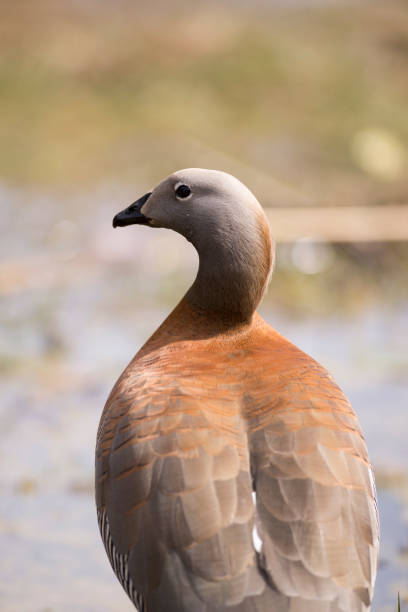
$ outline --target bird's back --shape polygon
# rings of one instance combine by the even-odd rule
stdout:
[[[182,302],[126,369],[114,387],[105,407],[98,433],[96,487],[98,514],[104,543],[117,576],[136,606],[149,612],[284,612],[354,612],[368,610],[376,568],[378,529],[373,481],[363,438],[355,414],[342,393],[322,367],[275,332],[256,314],[251,326],[216,331],[202,314]]]

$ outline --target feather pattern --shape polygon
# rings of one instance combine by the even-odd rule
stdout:
[[[129,575],[128,568],[127,555],[118,553],[115,546],[110,533],[106,510],[98,511],[98,523],[103,543],[112,567],[122,586],[139,612],[146,612],[147,610],[142,596],[135,590],[132,579]]]
[[[372,475],[364,440],[353,410],[343,394],[323,368],[269,327],[257,314],[249,331],[199,338],[193,308],[182,302],[163,330],[155,335],[129,365],[111,393],[101,420],[97,448],[97,502],[100,514],[109,526],[109,537],[104,539],[113,568],[134,603],[149,611],[289,611],[355,612],[369,609],[376,570],[378,521]],[[178,336],[177,320],[190,321],[193,337],[185,340],[186,326]],[[253,532],[255,525],[262,545],[260,551],[254,547]],[[211,359],[216,346],[217,360]],[[256,507],[252,493],[256,491]]]

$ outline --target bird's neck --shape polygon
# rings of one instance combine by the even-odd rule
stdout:
[[[193,306],[207,312],[209,316],[230,320],[232,324],[249,321],[261,300],[268,281],[272,264],[272,253],[271,240],[268,226],[264,224],[256,241],[251,237],[232,244],[221,239],[200,245],[196,245],[199,256],[199,267],[196,279],[186,295],[186,300]]]

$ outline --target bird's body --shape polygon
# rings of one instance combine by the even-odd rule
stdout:
[[[96,469],[97,507],[102,536],[113,568],[137,608],[151,612],[361,612],[369,609],[376,571],[378,531],[374,483],[363,437],[353,410],[337,385],[321,366],[281,336],[245,304],[241,311],[235,303],[228,312],[226,296],[221,300],[218,286],[207,299],[198,273],[198,288],[191,290],[131,362],[113,388],[102,415],[97,442]],[[253,291],[253,302],[259,300],[270,270],[270,241],[263,250],[263,286]],[[243,279],[242,287],[231,283],[228,293],[237,301],[240,291],[250,292]],[[260,216],[259,235],[269,235]],[[229,262],[230,278],[234,277],[234,263]],[[221,281],[214,271],[213,285]]]

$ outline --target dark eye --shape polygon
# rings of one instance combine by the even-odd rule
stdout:
[[[191,194],[191,190],[187,185],[183,184],[182,184],[178,186],[175,192],[177,197],[180,198],[186,198]]]

